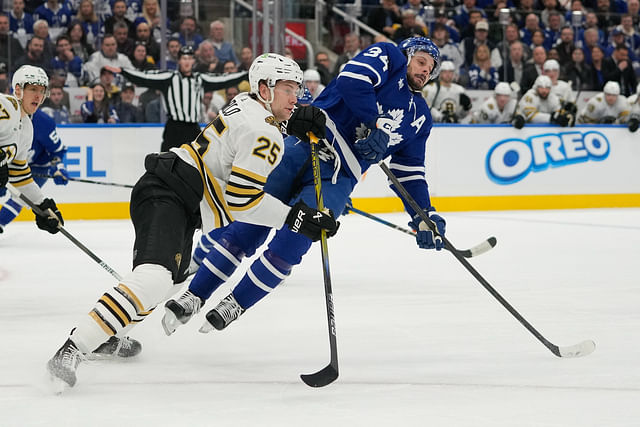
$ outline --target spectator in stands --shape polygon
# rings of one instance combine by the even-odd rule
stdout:
[[[624,44],[625,40],[624,33],[618,28],[613,28],[610,34],[610,42],[606,45],[604,49],[606,58],[612,55],[618,45]]]
[[[598,27],[608,33],[612,28],[620,23],[619,17],[615,7],[609,0],[597,0],[597,6],[595,11],[597,15],[598,19]]]
[[[472,36],[475,29],[475,24],[484,17],[484,12],[480,9],[476,9],[476,0],[462,0],[461,4],[455,7],[453,19],[457,27],[461,32],[461,37],[463,38]],[[475,18],[472,16],[475,15]]]
[[[473,62],[468,71],[469,79],[468,87],[474,89],[493,90],[499,81],[499,74],[496,68],[491,65],[490,52],[489,47],[485,44],[480,44],[476,46],[473,56]]]
[[[196,62],[194,71],[201,72],[209,72],[218,73],[222,71],[222,65],[219,60],[215,53],[215,49],[212,43],[208,40],[204,40],[204,41],[200,43],[199,47],[195,54]]]
[[[405,10],[411,9],[415,12],[416,18],[416,24],[424,28],[426,24],[424,17],[425,12],[424,7],[427,3],[426,1],[418,0],[408,0],[401,8],[401,14]],[[431,33],[431,31],[428,32]]]
[[[463,41],[466,38],[472,38],[475,34],[476,24],[481,21],[486,21],[485,15],[483,11],[479,9],[472,9],[469,13],[468,22],[465,27],[460,28],[460,36]]]
[[[465,61],[465,67],[469,68],[473,62],[476,48],[480,45],[487,45],[489,51],[494,47],[493,43],[488,40],[488,35],[489,27],[486,20],[481,20],[476,23],[474,36],[463,39],[463,40],[460,46],[460,51]]]
[[[630,60],[627,46],[622,44],[617,46],[611,55],[605,58],[602,63],[602,72],[605,82],[614,81],[619,83],[621,94],[628,97],[634,93],[637,83],[637,79]]]
[[[19,42],[22,49],[26,48],[26,44],[31,34],[33,34],[33,26],[34,20],[32,15],[24,11],[25,5],[24,0],[14,0],[12,9],[9,13],[10,29],[14,34],[14,36]]]
[[[11,68],[14,69],[13,64],[20,58],[24,56],[24,50],[17,39],[9,35],[9,28],[10,28],[8,16],[3,13],[0,13],[0,62],[7,64],[11,63]]]
[[[109,34],[115,34],[115,25],[119,23],[126,25],[130,39],[134,37],[135,33],[132,21],[126,17],[127,8],[127,4],[125,0],[115,0],[112,5],[112,15],[107,18],[104,23],[104,33]]]
[[[56,41],[56,51],[57,55],[52,59],[51,67],[54,71],[61,69],[65,71],[67,75],[67,80],[66,86],[75,87],[79,86],[81,78],[83,61],[73,53],[69,37],[65,34],[61,34]]]
[[[81,23],[77,22],[73,22],[68,29],[67,32],[71,43],[72,49],[75,55],[81,58],[84,64],[89,60],[91,56],[95,51],[94,47],[88,43],[87,44],[86,35],[84,29]]]
[[[380,33],[393,40],[395,29],[401,25],[401,19],[399,7],[394,0],[381,0],[381,4],[370,11],[368,18],[368,25]]]
[[[81,23],[85,31],[87,42],[95,46],[101,30],[102,24],[95,12],[93,2],[92,0],[81,0],[78,8],[78,12],[75,18],[77,21]]]
[[[556,46],[559,42],[563,25],[563,18],[560,12],[556,11],[552,11],[549,16],[549,23],[545,30],[545,46],[549,49]]]
[[[236,63],[231,60],[227,60],[223,65],[223,73],[228,74],[235,73],[240,71]],[[250,92],[250,84],[247,78],[236,85],[241,92]]]
[[[540,13],[540,20],[543,27],[547,28],[551,26],[551,16],[555,14],[559,14],[561,20],[559,28],[564,24],[564,17],[560,13],[560,8],[558,4],[557,0],[543,0],[542,2],[544,7]]]
[[[539,11],[535,7],[535,0],[520,0],[519,5],[515,11],[513,17],[514,21],[520,29],[526,27],[526,19],[529,14],[533,14],[538,15]]]
[[[181,45],[178,39],[174,37],[168,39],[167,43],[166,56],[166,70],[173,70],[177,69],[178,54],[181,47]]]
[[[464,59],[460,51],[458,44],[449,39],[450,34],[447,30],[446,26],[440,23],[436,23],[433,28],[432,40],[439,48],[441,56],[441,60],[447,60],[453,62],[457,70],[460,70],[464,65]]]
[[[117,43],[113,35],[108,34],[104,36],[100,50],[92,54],[89,60],[84,65],[85,78],[87,82],[92,82],[98,79],[100,75],[100,70],[106,65],[125,68],[134,68],[127,56],[117,52]],[[120,85],[120,81],[118,81],[118,85]]]
[[[627,0],[627,12],[632,18],[633,25],[634,25],[637,29],[640,24],[640,0]]]
[[[152,57],[155,63],[158,63],[160,59],[160,45],[156,42],[152,36],[150,26],[145,22],[139,22],[136,27],[136,36],[134,40],[137,44],[138,42],[142,43],[146,46],[148,55]]]
[[[33,15],[34,20],[43,19],[47,21],[53,39],[56,39],[58,35],[60,35],[70,23],[72,19],[72,11],[64,5],[64,1],[62,4],[57,0],[47,0],[45,3],[37,7]]]
[[[594,72],[593,67],[589,64],[585,63],[585,56],[583,50],[580,48],[575,48],[572,52],[572,60],[563,67],[561,75],[562,79],[570,83],[573,90],[576,91],[590,91],[595,90],[594,81]]]
[[[179,41],[182,46],[191,46],[195,51],[203,40],[203,38],[197,31],[197,22],[194,16],[187,16],[182,18],[180,23],[178,37]]]
[[[313,99],[315,100],[325,88],[325,86],[321,84],[321,80],[320,75],[317,70],[313,69],[306,69],[303,75],[303,79],[305,87],[309,90]]]
[[[598,45],[602,46],[606,45],[607,41],[608,35],[603,29],[599,28],[599,22],[596,13],[592,12],[586,12],[585,19],[584,28],[583,32],[588,29],[593,28],[597,30],[598,36]],[[579,39],[585,40],[582,33],[579,34]]]
[[[337,58],[333,74],[336,75],[338,74],[342,66],[345,64],[361,51],[360,40],[360,36],[356,33],[349,33],[344,36],[344,49],[342,54]],[[409,10],[414,10],[412,9],[406,9]]]
[[[254,59],[253,51],[252,51],[251,47],[246,46],[241,49],[240,54],[240,62],[238,66],[238,71],[248,71]]]
[[[521,41],[514,41],[509,48],[509,58],[507,62],[506,73],[506,77],[504,74],[504,66],[498,68],[500,81],[507,82],[517,82],[521,87],[524,68],[525,67],[523,54],[524,50]]]
[[[574,41],[574,33],[573,28],[569,26],[564,26],[561,31],[559,43],[555,47],[558,52],[559,62],[561,66],[565,66],[572,61],[572,53],[575,48]]]
[[[594,80],[592,85],[594,89],[599,91],[603,88],[606,81],[605,76],[603,72],[603,62],[605,57],[604,52],[602,48],[598,46],[594,46],[591,51],[592,66],[594,71]]]
[[[462,38],[459,31],[452,25],[449,24],[454,22],[450,20],[444,9],[440,10],[438,9],[435,13],[435,22],[433,26],[440,24],[444,26],[448,33],[448,37],[451,42],[457,44],[461,42]]]
[[[50,92],[49,96],[41,108],[41,110],[52,118],[53,118],[56,124],[66,124],[70,123],[70,115],[69,108],[63,103],[65,93],[62,86],[58,85],[50,85]]]
[[[331,68],[331,62],[328,53],[320,49],[316,54],[315,59],[315,64],[316,70],[320,73],[321,79],[321,84],[326,85],[332,80],[333,76],[330,70]]]
[[[141,109],[133,104],[135,97],[135,86],[130,83],[126,83],[121,92],[119,101],[115,105],[115,109],[120,122],[121,123],[139,123],[144,122],[143,113]]]
[[[148,25],[150,35],[158,44],[162,38],[160,26],[161,15],[159,5],[157,0],[143,0],[141,14],[134,21],[134,28],[137,30],[139,24],[144,23]]]
[[[405,39],[416,35],[422,37],[426,36],[425,29],[423,26],[417,24],[416,17],[417,15],[413,9],[406,9],[401,12],[402,23],[400,27],[395,30],[393,40],[398,43]]]
[[[630,54],[640,48],[640,35],[638,31],[634,26],[633,16],[628,13],[621,16],[621,24],[615,28],[622,32],[624,36],[624,43],[629,49]]]
[[[503,55],[505,51],[505,45],[506,47],[506,54],[508,55],[510,51],[510,47],[514,42],[519,40],[519,31],[517,25],[514,23],[509,23],[505,28],[505,39],[498,42],[492,50],[491,53],[491,61],[494,66],[499,69],[503,64]]]
[[[129,59],[130,59],[133,66],[136,70],[143,71],[152,70],[157,68],[154,63],[153,58],[147,55],[147,49],[145,44],[141,42],[136,42],[133,52],[129,55]]]
[[[585,20],[586,22],[585,15],[587,13],[587,9],[583,5],[582,0],[572,0],[570,8],[569,7],[564,16],[565,25],[572,25],[572,12],[579,11],[583,14],[580,26],[584,26]]]
[[[97,83],[88,91],[87,100],[81,106],[81,112],[84,123],[108,123],[112,124],[120,122],[116,111],[110,102],[106,95],[106,89],[102,84]]]
[[[576,46],[582,48],[585,55],[585,62],[591,65],[591,52],[594,46],[598,46],[603,48],[599,42],[599,29],[591,27],[583,31],[582,35],[582,39],[578,39]]]
[[[115,82],[116,77],[114,73],[106,67],[102,67],[100,71],[100,77],[98,83],[100,83],[106,91],[106,95],[110,102],[114,105],[119,100],[121,89]]]
[[[223,63],[229,60],[233,60],[237,65],[238,60],[235,54],[232,44],[224,40],[224,35],[225,27],[223,22],[219,20],[216,20],[210,23],[210,29],[208,41],[213,45],[215,55],[219,61]]]
[[[122,22],[118,22],[114,24],[114,32],[113,34],[117,44],[117,51],[128,56],[133,51],[135,47],[135,43],[133,39],[129,37],[129,30],[126,24]]]
[[[530,13],[526,15],[524,27],[520,31],[520,39],[526,46],[530,46],[532,42],[532,37],[534,32],[541,29],[538,15],[535,13]]]
[[[529,46],[529,51],[533,51],[536,47],[541,46],[546,50],[548,51],[550,48],[547,46],[545,37],[545,33],[542,29],[538,29],[533,31],[531,38],[531,42]]]
[[[45,40],[39,37],[35,36],[28,42],[26,53],[22,57],[18,58],[13,65],[14,71],[23,65],[32,65],[44,69],[47,74],[51,74],[51,58],[45,58],[43,53]]]
[[[223,107],[223,109],[227,107],[229,104],[240,92],[239,88],[236,86],[231,86],[225,89],[225,97],[227,101],[226,103]]]
[[[543,46],[537,46],[532,53],[532,57],[525,65],[523,71],[522,82],[521,80],[522,93],[524,93],[530,89],[538,76],[542,74],[542,67],[547,58],[547,53]]]
[[[55,46],[51,40],[52,38],[49,30],[49,26],[46,20],[42,19],[39,19],[34,22],[34,37],[40,37],[44,42],[43,50],[43,54],[47,61],[51,60],[55,54]],[[55,36],[53,39],[55,40]]]

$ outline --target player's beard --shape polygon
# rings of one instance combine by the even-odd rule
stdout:
[[[414,75],[409,75],[407,80],[409,85],[413,90],[418,91],[422,90],[422,89],[428,82],[428,76],[424,74],[412,74]]]

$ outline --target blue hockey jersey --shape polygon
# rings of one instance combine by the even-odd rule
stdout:
[[[367,128],[364,124],[373,122],[379,115],[385,114],[393,118],[394,123],[386,155],[391,157],[390,168],[421,207],[426,209],[431,207],[425,175],[425,164],[426,142],[432,127],[432,118],[428,107],[420,92],[412,91],[407,82],[407,57],[392,43],[375,43],[354,57],[330,83],[312,104],[327,112],[327,138],[333,144],[341,159],[343,166],[357,181],[371,164],[358,158],[351,148],[357,138],[362,138]],[[416,213],[405,203],[405,207],[412,216]]]
[[[34,133],[32,145],[29,155],[29,164],[33,167],[45,167],[50,166],[51,162],[54,158],[63,159],[66,153],[66,149],[59,137],[56,130],[56,123],[52,118],[41,110],[37,110],[32,118]]]

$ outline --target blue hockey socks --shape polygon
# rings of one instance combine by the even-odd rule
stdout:
[[[232,292],[236,300],[245,310],[249,308],[269,293],[281,283],[291,272],[292,266],[274,254],[271,250],[267,250],[256,260],[252,264],[242,279]]]
[[[190,291],[204,300],[208,299],[214,291],[232,275],[244,256],[243,251],[238,247],[232,244],[225,239],[222,239],[213,245],[206,256],[202,261],[201,265],[194,277],[189,286]]]

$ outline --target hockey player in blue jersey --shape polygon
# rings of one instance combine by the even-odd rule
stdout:
[[[432,127],[431,114],[420,90],[438,75],[440,64],[439,50],[429,38],[417,37],[405,40],[397,47],[390,43],[375,43],[353,58],[312,104],[323,110],[326,116],[326,143],[321,153],[322,190],[325,206],[337,214],[343,212],[352,190],[363,174],[370,166],[390,156],[390,168],[417,202],[428,214],[437,227],[440,236],[433,234],[406,202],[405,207],[412,219],[411,224],[417,231],[417,243],[420,248],[441,250],[444,246],[441,237],[445,235],[445,223],[431,204],[425,174],[425,159],[426,143]],[[269,228],[234,222],[225,228],[203,236],[193,258],[202,262],[187,291],[178,298],[167,302],[162,323],[168,336],[193,316],[217,288],[230,277],[245,256],[251,256],[266,239]],[[311,246],[312,240],[283,228],[278,230],[265,251],[253,263],[233,291],[207,314],[201,332],[223,329],[285,280]],[[310,145],[290,136],[285,141],[285,154],[280,164],[269,176],[265,190],[291,205],[300,200],[313,206],[316,201],[310,158]]]
[[[57,133],[55,121],[39,109],[32,115],[33,133],[33,140],[29,154],[29,166],[35,183],[41,188],[48,179],[45,175],[52,175],[55,183],[59,185],[67,185],[69,176],[62,162],[66,149]],[[4,202],[0,211],[0,234],[7,225],[16,218],[23,206],[22,202],[12,196]],[[0,196],[4,195],[6,188],[2,187],[0,191]]]

